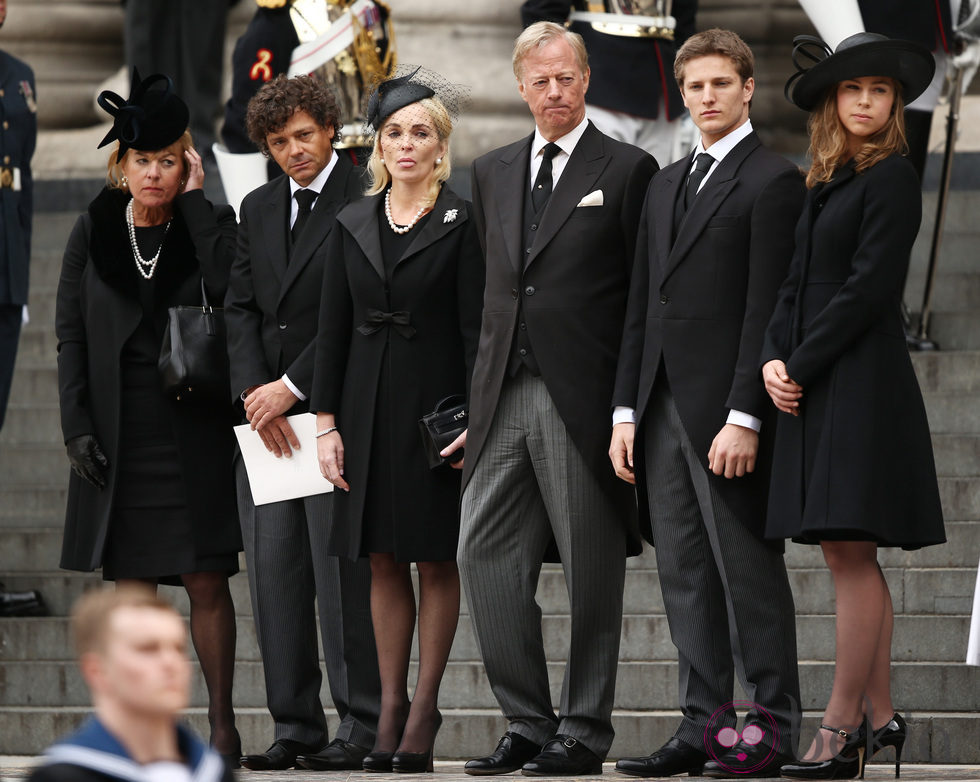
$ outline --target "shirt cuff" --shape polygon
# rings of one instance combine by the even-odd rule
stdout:
[[[288,389],[301,401],[305,401],[308,397],[300,391],[290,380],[286,374],[283,375],[281,379]]]
[[[612,418],[612,425],[614,426],[621,423],[635,423],[635,411],[633,408],[626,406],[615,406]]]
[[[760,432],[762,424],[761,419],[746,413],[732,409],[729,413],[726,423],[740,426],[751,429],[756,432]]]

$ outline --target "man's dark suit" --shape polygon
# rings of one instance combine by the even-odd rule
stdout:
[[[674,206],[683,196],[692,160],[690,155],[661,171],[651,183],[642,218],[613,404],[636,408],[634,460],[644,535],[657,546],[658,566],[671,635],[679,651],[682,724],[675,736],[701,749],[705,726],[715,711],[732,700],[733,674],[736,668],[750,698],[774,714],[780,729],[779,749],[789,754],[799,701],[793,604],[781,553],[762,542],[775,412],[762,385],[758,365],[763,334],[792,253],[794,228],[805,192],[799,170],[769,150],[751,132],[723,157],[685,213]],[[756,469],[742,477],[715,476],[708,469],[708,452],[732,409],[763,420]]]
[[[470,422],[466,449],[459,563],[487,674],[512,730],[541,745],[556,732],[576,738],[601,758],[607,752],[614,734],[609,720],[615,683],[627,539],[637,546],[633,492],[615,479],[606,460],[609,408],[642,196],[657,164],[646,152],[607,137],[589,124],[575,147],[538,222],[523,217],[530,190],[529,159],[533,135],[485,155],[474,163],[474,214],[488,266],[483,321],[470,401]],[[569,583],[572,623],[569,661],[558,721],[552,708],[534,589],[550,534],[554,534]],[[523,402],[543,402],[548,420],[532,421],[533,432],[508,455],[506,443]],[[518,328],[528,337],[541,377],[521,367],[514,376],[513,349]],[[588,195],[601,205],[578,205]]]
[[[331,695],[342,722],[336,737],[367,748],[373,745],[379,707],[380,687],[369,603],[370,573],[366,561],[352,562],[327,556],[326,547],[332,516],[332,495],[326,494],[254,507],[243,465],[238,459],[239,502],[255,620],[264,666],[269,709],[276,723],[276,739],[289,739],[313,748],[326,745],[327,729],[319,694],[321,680],[313,598],[317,598],[323,649]],[[307,397],[311,391],[322,276],[328,241],[337,211],[362,193],[361,173],[342,155],[331,173],[295,246],[290,239],[290,181],[284,174],[252,192],[241,202],[239,245],[225,302],[232,389],[235,400],[243,390],[286,376]],[[299,400],[286,414],[307,412],[308,404]]]

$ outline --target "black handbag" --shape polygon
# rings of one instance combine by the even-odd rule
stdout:
[[[457,462],[463,458],[463,448],[458,449],[448,458],[442,457],[439,452],[453,442],[468,427],[468,413],[463,395],[451,395],[438,402],[433,412],[422,417],[419,421],[420,433],[430,469],[434,469],[451,462]]]
[[[180,305],[168,308],[168,320],[162,343],[158,366],[164,393],[179,400],[197,400],[230,402],[229,364],[226,341],[226,332],[223,309],[210,306],[202,277],[201,287],[203,306]]]

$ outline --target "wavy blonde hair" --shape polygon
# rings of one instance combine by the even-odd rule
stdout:
[[[129,189],[127,184],[123,181],[124,173],[122,167],[128,156],[141,150],[128,149],[120,158],[118,153],[119,147],[118,141],[108,160],[106,182],[107,186],[112,189],[118,189],[128,193]],[[183,169],[182,179],[187,180],[187,164],[184,152],[194,147],[190,130],[185,130],[181,137],[167,147],[178,145],[180,150],[179,158]],[[179,191],[183,192],[183,184]]]
[[[453,127],[450,115],[442,101],[434,96],[418,101],[418,105],[425,109],[433,124],[439,139],[445,146],[440,162],[436,164],[431,174],[425,207],[432,207],[440,191],[442,184],[448,180],[451,174],[450,151],[450,137]],[[372,153],[367,163],[369,186],[365,194],[369,196],[384,192],[391,182],[391,176],[382,158],[380,139],[389,119],[385,119],[375,136]]]
[[[810,145],[808,152],[811,162],[806,179],[806,185],[809,189],[820,183],[828,182],[836,171],[850,159],[845,129],[839,117],[837,106],[838,83],[828,89],[820,104],[811,112],[808,122]],[[856,173],[861,173],[890,155],[897,153],[904,154],[908,151],[904,119],[904,102],[901,91],[901,84],[890,78],[894,91],[894,100],[890,117],[879,132],[866,139],[854,157]]]

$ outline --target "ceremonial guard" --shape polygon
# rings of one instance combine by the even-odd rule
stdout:
[[[225,118],[221,133],[226,150],[217,149],[217,157],[226,195],[234,207],[246,193],[268,180],[262,176],[267,159],[260,156],[255,177],[239,184],[245,159],[227,155],[259,155],[244,128],[247,103],[258,89],[279,74],[315,74],[321,77],[337,96],[343,133],[333,148],[349,153],[356,162],[360,151],[369,152],[369,139],[363,115],[363,97],[376,84],[388,75],[395,64],[394,36],[388,5],[377,0],[256,0],[258,7],[244,34],[236,42],[232,62],[232,93],[225,107]],[[274,161],[268,160],[268,178],[280,173]],[[231,189],[238,190],[237,199],[232,196]]]
[[[3,425],[11,385],[20,330],[27,301],[33,200],[33,186],[30,164],[35,147],[37,129],[34,73],[30,66],[0,49],[0,203],[3,209],[0,224],[0,429]],[[0,28],[6,17],[6,4],[0,1]]]

